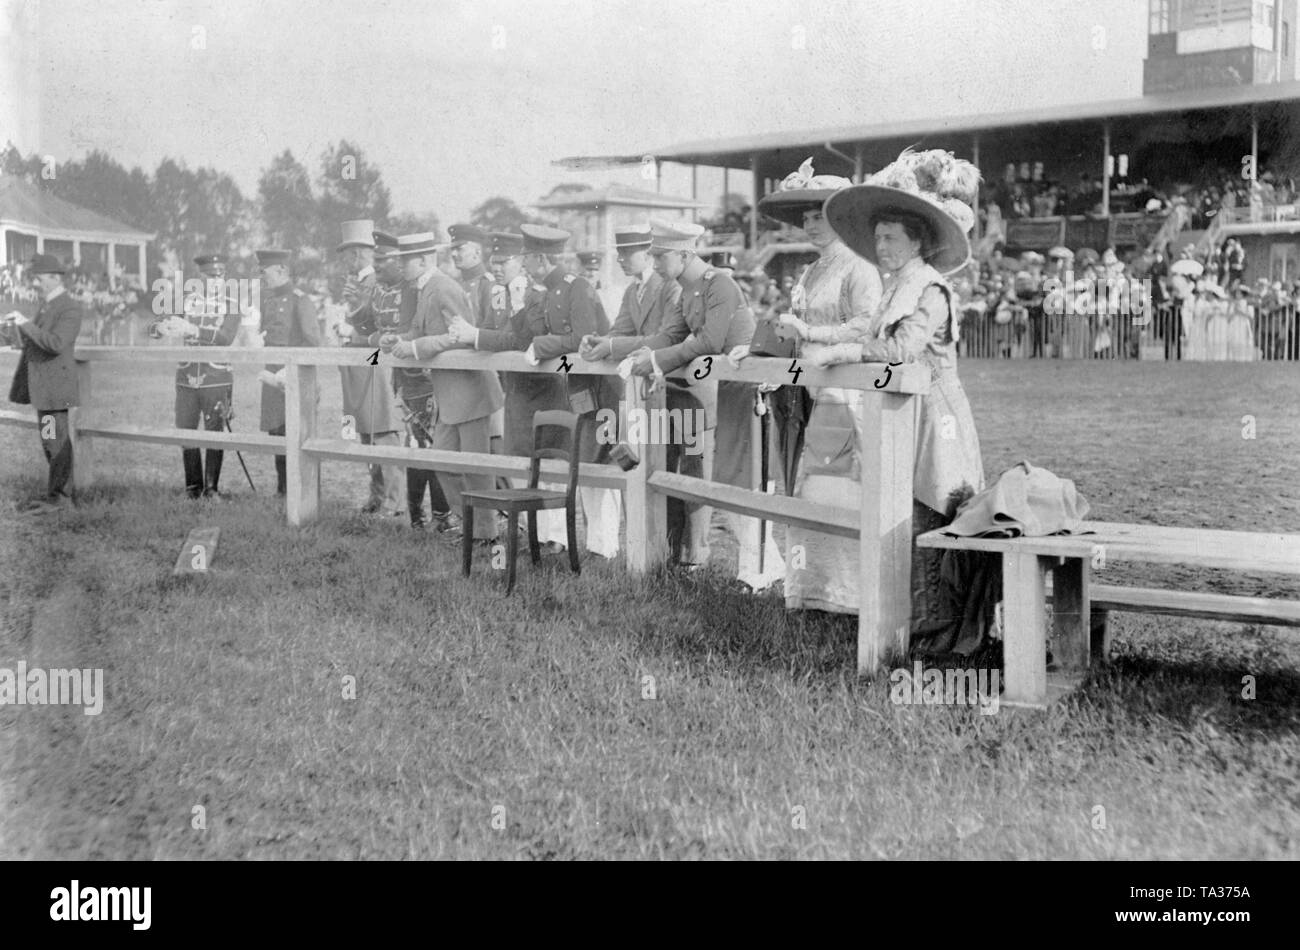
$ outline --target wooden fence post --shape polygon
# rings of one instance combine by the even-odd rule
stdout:
[[[666,447],[662,444],[636,444],[628,440],[629,426],[628,418],[633,412],[644,413],[638,427],[643,436],[650,430],[648,423],[658,409],[661,419],[665,405],[665,392],[661,389],[646,399],[641,396],[642,384],[647,381],[645,377],[631,376],[624,383],[624,412],[620,420],[620,439],[629,443],[640,459],[638,465],[628,472],[625,496],[626,530],[626,559],[629,570],[635,573],[646,573],[665,561],[667,554],[667,519],[666,496],[649,489],[648,480],[652,474],[666,468]]]
[[[80,433],[85,407],[92,403],[93,363],[83,360],[76,363],[79,405],[71,408],[68,414],[69,437],[73,448],[73,491],[78,494],[86,490],[93,484],[95,471],[95,449],[94,440]]]
[[[312,365],[287,364],[285,393],[286,407],[286,504],[288,523],[294,526],[300,526],[314,521],[318,513],[320,489],[320,461],[314,456],[302,452],[304,442],[317,437],[317,367]]]
[[[912,485],[916,396],[865,390],[862,397],[861,413],[863,442],[861,492],[860,551],[861,578],[858,637],[858,674],[872,676],[905,653],[911,629]]]

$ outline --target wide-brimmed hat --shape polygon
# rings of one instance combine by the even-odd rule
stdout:
[[[802,227],[805,213],[809,211],[821,210],[826,199],[837,191],[852,185],[851,180],[840,176],[814,175],[811,156],[802,163],[799,169],[786,177],[775,192],[760,199],[758,206],[759,212],[796,227]]]
[[[1073,260],[1075,256],[1073,251],[1062,245],[1052,247],[1047,253],[1048,259],[1061,259],[1069,261]]]
[[[877,220],[891,212],[909,213],[925,222],[930,232],[930,244],[926,256],[929,264],[945,274],[965,266],[972,254],[968,234],[976,222],[972,206],[978,193],[980,173],[973,165],[942,149],[922,152],[904,151],[897,160],[873,175],[863,184],[848,187],[834,193],[825,202],[824,211],[829,224],[846,245],[871,262],[876,263],[874,225]]]

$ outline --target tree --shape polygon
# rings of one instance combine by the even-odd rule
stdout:
[[[327,148],[321,155],[321,168],[317,183],[318,202],[317,241],[323,248],[332,248],[337,242],[341,221],[367,219],[382,221],[388,217],[391,209],[390,193],[377,166],[369,163],[358,144],[341,139],[336,145]]]
[[[317,219],[317,208],[307,171],[293,156],[291,150],[287,149],[272,160],[271,164],[261,175],[258,188],[262,219],[268,241],[272,244],[292,249],[308,246],[312,241]]]
[[[395,236],[429,232],[436,235],[440,233],[440,221],[435,212],[415,213],[405,213],[391,214],[376,226]]]
[[[489,230],[502,231],[516,231],[520,225],[531,220],[511,199],[499,195],[486,200],[471,211],[470,223]]]

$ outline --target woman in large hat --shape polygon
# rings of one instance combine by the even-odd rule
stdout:
[[[811,158],[782,182],[779,189],[759,202],[759,211],[804,230],[820,256],[806,269],[791,293],[792,321],[809,342],[804,348],[805,356],[835,341],[864,336],[881,299],[882,281],[876,266],[848,249],[824,220],[823,204],[829,196],[853,183],[847,178],[813,174]],[[777,414],[788,494],[825,504],[842,504],[843,500],[858,498],[854,484],[860,475],[861,434],[857,432],[862,391],[833,388],[812,389],[791,386],[781,388]],[[787,558],[786,607],[856,613],[859,606],[858,541],[821,534],[791,525],[787,530],[788,550],[801,544],[806,559]]]
[[[913,535],[948,524],[962,498],[983,488],[984,476],[979,441],[966,395],[957,374],[958,304],[944,276],[966,265],[970,256],[969,232],[975,220],[972,208],[979,184],[979,170],[945,152],[937,151],[908,152],[864,183],[830,195],[823,209],[828,223],[850,249],[878,266],[885,273],[883,301],[867,333],[810,355],[810,362],[823,366],[849,362],[918,362],[931,369],[931,391],[918,399],[913,478]],[[959,627],[961,618],[951,616],[949,595],[940,580],[941,551],[913,549],[913,637]]]

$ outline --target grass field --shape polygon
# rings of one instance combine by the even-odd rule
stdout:
[[[350,515],[364,495],[361,469],[326,465],[323,520],[306,530],[287,529],[275,498],[249,494],[233,457],[222,476],[236,500],[201,508],[181,498],[179,450],[101,442],[100,483],[80,510],[54,522],[21,520],[10,503],[37,490],[45,469],[34,432],[0,428],[0,666],[104,668],[106,696],[101,716],[57,706],[0,707],[0,858],[1300,858],[1300,640],[1282,629],[1117,614],[1117,656],[1077,695],[1046,715],[890,704],[887,683],[854,676],[854,618],[786,612],[777,597],[745,598],[724,588],[725,567],[704,576],[627,577],[619,566],[586,559],[576,579],[553,557],[536,570],[525,562],[510,600],[484,558],[468,581],[458,574],[458,549],[403,527]],[[1294,366],[969,361],[962,366],[991,477],[1023,457],[1074,479],[1100,519],[1300,532],[1300,374]],[[120,422],[171,424],[171,373],[156,364],[131,374],[105,366],[96,389]],[[1286,579],[1113,565],[1104,580],[1295,597],[1300,586]],[[172,578],[171,569],[188,529],[219,525],[221,544],[208,577]],[[256,428],[256,389],[246,373],[236,388],[237,429]],[[260,489],[271,484],[270,458],[250,459]],[[328,378],[321,418],[337,412],[337,387]],[[1242,699],[1242,676],[1255,676],[1256,698]],[[14,359],[2,354],[0,377],[10,378]]]

